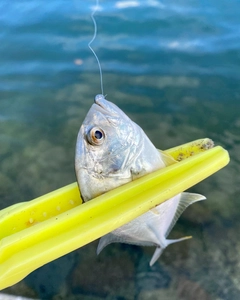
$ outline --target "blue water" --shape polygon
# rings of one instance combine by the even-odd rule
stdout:
[[[103,73],[104,93],[142,127],[156,146],[163,149],[204,137],[209,137],[230,151],[231,165],[192,189],[207,196],[206,203],[188,209],[178,223],[176,235],[193,235],[195,239],[187,244],[171,246],[159,261],[156,278],[160,275],[170,280],[161,286],[150,283],[150,298],[146,298],[146,281],[138,281],[139,268],[136,257],[139,250],[122,246],[112,246],[98,259],[95,254],[96,243],[87,246],[74,254],[78,259],[67,256],[72,262],[71,268],[66,273],[60,278],[52,271],[65,263],[57,261],[45,269],[33,273],[26,283],[35,293],[35,297],[50,299],[59,293],[59,284],[66,283],[69,295],[81,295],[82,299],[102,299],[108,296],[112,299],[152,299],[157,292],[162,298],[179,299],[239,299],[239,269],[240,259],[237,254],[240,246],[238,239],[240,210],[239,199],[240,101],[240,21],[239,16],[240,4],[238,0],[212,0],[206,1],[182,0],[151,0],[133,1],[100,1],[100,9],[95,15],[98,27],[98,35],[92,45],[100,60]],[[30,1],[2,0],[0,6],[0,207],[4,208],[14,203],[29,200],[75,181],[74,166],[75,143],[78,130],[96,94],[101,92],[98,64],[88,47],[94,29],[90,14],[95,5],[94,1],[34,0]],[[105,280],[98,280],[91,272],[81,279],[81,272],[86,272],[92,268],[96,270],[96,276],[105,272]],[[31,296],[17,287],[8,293]],[[140,249],[145,253],[151,253],[151,249]]]

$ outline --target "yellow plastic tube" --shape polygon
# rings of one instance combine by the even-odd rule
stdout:
[[[0,218],[0,290],[18,282],[35,269],[94,240],[128,222],[164,201],[185,190],[219,170],[229,162],[228,152],[221,147],[217,146],[207,151],[202,146],[211,140],[203,139],[165,151],[177,159],[179,151],[189,158],[165,168],[147,175],[132,182],[115,189],[88,202],[83,205],[80,196],[76,182],[65,187],[31,201],[14,205],[1,211]],[[195,152],[189,151],[192,146]]]

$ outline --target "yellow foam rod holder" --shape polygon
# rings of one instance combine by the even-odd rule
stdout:
[[[179,162],[157,171],[117,188],[81,205],[82,201],[77,184],[74,183],[45,195],[28,202],[16,204],[0,211],[0,289],[13,285],[22,279],[35,269],[78,248],[83,246],[117,228],[146,212],[150,209],[192,186],[221,169],[230,162],[228,152],[219,146],[211,148],[213,145],[210,139],[202,139],[164,151],[173,156]]]

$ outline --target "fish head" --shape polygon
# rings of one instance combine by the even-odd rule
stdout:
[[[76,148],[75,165],[76,173],[82,196],[85,202],[103,193],[127,182],[131,181],[131,163],[136,154],[140,139],[140,134],[139,130],[126,114],[114,104],[106,100],[103,95],[97,95],[93,104],[87,114],[80,129],[77,140]]]
[[[165,167],[163,156],[154,146],[140,127],[127,116],[121,109],[111,102],[106,100],[103,95],[97,95],[93,104],[87,114],[79,131],[76,147],[75,164],[76,173],[78,182],[83,200],[87,201],[110,190],[160,168]]]

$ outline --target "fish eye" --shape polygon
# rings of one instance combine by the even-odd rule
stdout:
[[[87,139],[88,141],[91,145],[95,145],[97,146],[102,144],[104,140],[105,136],[104,132],[101,128],[93,127],[89,132],[87,135]]]

